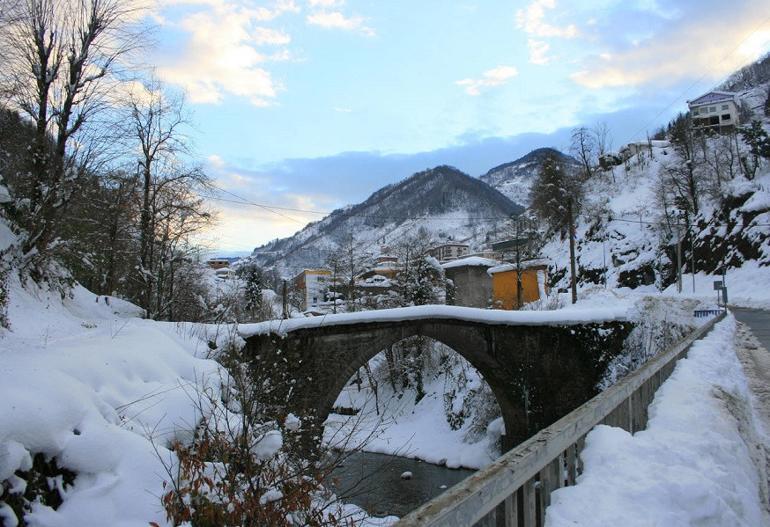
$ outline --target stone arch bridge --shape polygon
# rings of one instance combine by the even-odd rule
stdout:
[[[477,369],[490,386],[501,409],[505,425],[504,448],[509,449],[597,394],[597,385],[611,360],[619,354],[632,327],[622,310],[602,309],[579,311],[512,312],[449,306],[419,306],[413,307],[268,322],[241,326],[240,331],[246,342],[244,358],[257,373],[279,380],[274,393],[276,407],[302,417],[305,440],[318,441],[323,423],[333,409],[335,400],[357,370],[377,354],[395,343],[414,336],[428,337],[451,347]]]

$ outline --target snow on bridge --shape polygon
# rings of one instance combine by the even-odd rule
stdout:
[[[519,311],[497,310],[441,305],[426,305],[371,311],[367,311],[282,320],[273,320],[259,323],[239,325],[239,332],[243,338],[270,333],[284,335],[297,330],[333,326],[426,320],[454,320],[489,325],[528,326],[559,325],[572,325],[629,320],[629,305],[600,308],[570,308],[548,311]]]

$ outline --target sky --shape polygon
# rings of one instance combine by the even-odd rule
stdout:
[[[171,88],[183,91],[193,118],[189,133],[197,160],[222,190],[210,204],[217,211],[218,223],[200,239],[218,252],[248,251],[272,239],[291,235],[327,211],[364,200],[376,189],[438,164],[450,164],[475,177],[544,145],[567,150],[572,127],[608,123],[615,148],[643,137],[686,108],[686,102],[713,87],[732,71],[770,51],[770,17],[765,0],[535,0],[517,1],[495,0],[158,0],[152,14],[156,44],[147,57],[157,76]],[[261,208],[252,203],[285,209]]]

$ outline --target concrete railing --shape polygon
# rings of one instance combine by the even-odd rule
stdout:
[[[396,523],[397,527],[431,526],[440,527],[468,527],[476,525],[484,527],[542,527],[551,493],[560,487],[574,485],[577,477],[583,471],[579,455],[584,445],[585,437],[596,425],[603,424],[620,427],[632,433],[644,429],[648,418],[648,408],[656,391],[673,371],[678,360],[685,357],[691,345],[706,334],[726,314],[722,313],[670,348],[654,357],[636,371],[502,456],[488,466],[406,516]]]

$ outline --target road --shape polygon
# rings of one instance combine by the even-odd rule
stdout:
[[[755,397],[755,408],[764,424],[762,428],[766,431],[770,430],[770,350],[770,311],[731,308],[731,310],[738,321],[743,324],[739,327],[736,351],[741,362],[750,388]],[[754,453],[757,464],[760,469],[764,466],[765,485],[761,485],[760,494],[770,511],[770,445],[767,438],[757,437],[755,440],[758,448]]]
[[[759,310],[755,309],[731,308],[731,310],[738,321],[747,325],[755,336],[766,350],[770,350],[770,311]]]

